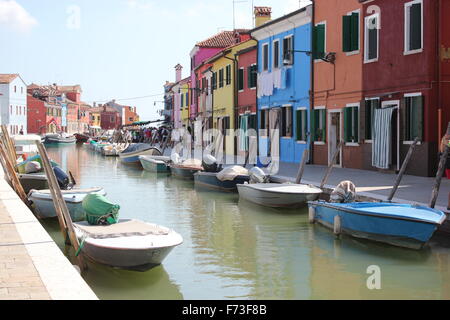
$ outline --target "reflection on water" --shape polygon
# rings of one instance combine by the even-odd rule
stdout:
[[[450,299],[449,241],[447,236],[435,237],[429,249],[418,251],[409,250],[346,237],[336,239],[332,233],[318,225],[309,225],[306,208],[286,211],[264,208],[238,199],[238,195],[218,192],[196,191],[192,182],[176,180],[166,175],[157,175],[123,164],[116,158],[106,158],[83,147],[64,146],[49,149],[50,156],[67,170],[71,170],[80,187],[103,186],[108,194],[108,198],[121,205],[121,218],[136,218],[173,228],[183,236],[184,243],[173,250],[161,266],[144,273],[129,272],[92,264],[84,277],[99,297],[103,299],[381,299],[395,298],[400,299]],[[366,283],[369,276],[366,271],[371,264],[381,267],[382,289],[372,291],[367,288]],[[44,224],[63,249],[56,220]]]

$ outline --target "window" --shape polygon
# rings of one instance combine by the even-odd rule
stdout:
[[[23,94],[23,87],[21,87],[21,94]]]
[[[325,57],[326,47],[326,23],[322,23],[315,26],[314,29],[313,35],[314,39],[313,44],[313,55],[314,59],[321,59]]]
[[[414,141],[417,136],[422,142],[423,138],[423,96],[418,95],[416,96],[409,96],[405,97],[405,141]]]
[[[350,143],[358,143],[359,141],[359,106],[349,106],[345,108],[344,109],[344,136],[345,142]]]
[[[13,107],[14,106],[10,105],[10,113],[12,116],[13,112]]]
[[[255,64],[247,68],[248,83],[248,87],[252,89],[256,88],[257,86],[257,65]]]
[[[279,68],[280,64],[280,51],[279,40],[277,40],[273,42],[273,68],[275,69]]]
[[[115,120],[114,116],[111,116],[111,122],[114,122]]]
[[[263,71],[268,71],[269,67],[269,46],[268,44],[264,44],[263,47]]]
[[[18,92],[17,91],[17,87],[15,85],[14,87],[14,93]]]
[[[421,52],[423,44],[423,7],[422,0],[416,0],[405,4],[405,54],[412,53]]]
[[[238,91],[240,91],[240,92],[244,90],[244,68],[240,68],[238,72]]]
[[[312,121],[313,127],[313,138],[315,142],[325,142],[326,140],[326,109],[315,109],[313,113],[313,117]]]
[[[232,81],[231,66],[232,65],[227,65],[226,68],[226,85],[230,85]]]
[[[212,76],[212,89],[215,90],[217,89],[217,72],[214,72]]]
[[[359,28],[360,30],[359,21],[359,12],[354,12],[348,15],[343,16],[343,52],[353,52],[359,50]]]
[[[219,88],[223,88],[224,86],[224,69],[220,69],[219,72]]]
[[[181,94],[181,105],[180,103],[181,110],[184,106],[184,94]]]
[[[370,62],[377,61],[378,57],[379,47],[379,35],[380,19],[378,14],[376,14],[365,18],[365,52],[364,56],[365,58],[365,62]]]
[[[283,39],[283,61],[285,65],[292,65],[294,62],[294,52],[293,54],[294,46],[294,40],[293,36],[289,36],[289,37]]]
[[[375,98],[377,99],[369,99],[365,101],[365,140],[372,140],[372,131],[374,118],[374,114],[375,110],[380,108],[381,107],[379,98]]]
[[[281,132],[281,136],[284,137],[292,137],[292,108],[293,107],[290,106],[286,107],[282,107],[282,115]]]
[[[296,140],[298,141],[302,141],[306,142],[307,140],[307,110],[305,109],[300,109],[296,111]]]
[[[187,97],[185,99],[186,101],[185,107],[188,107],[189,103],[189,92],[186,92],[185,96]]]
[[[268,109],[264,109],[260,111],[260,129],[262,129],[261,136],[267,136],[269,124],[269,111]]]

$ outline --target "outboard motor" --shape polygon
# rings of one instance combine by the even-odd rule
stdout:
[[[335,188],[331,194],[330,198],[330,202],[335,203],[350,203],[355,201],[356,199],[356,188],[354,183],[350,181],[343,181]]]
[[[262,183],[268,183],[270,179],[270,178],[262,169],[257,167],[253,167],[253,168],[249,170],[250,182],[251,184]]]
[[[70,178],[69,177],[62,169],[58,167],[54,167],[53,170],[54,172],[59,185],[62,190],[67,190],[71,188],[72,186],[70,182]]]
[[[218,172],[221,170],[221,166],[219,165],[217,160],[214,156],[210,155],[208,155],[204,157],[202,163],[202,167],[203,167],[205,172],[209,172],[214,173]]]

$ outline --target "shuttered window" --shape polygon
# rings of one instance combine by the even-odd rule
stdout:
[[[224,86],[224,69],[220,69],[219,72],[219,88],[223,88]]]
[[[280,65],[280,51],[279,40],[273,42],[273,62],[273,66],[276,70],[277,67],[278,69]]]
[[[345,142],[352,143],[358,143],[359,141],[359,107],[355,106],[356,107],[348,107],[344,108],[344,134]]]
[[[292,36],[288,37],[283,39],[283,60],[285,65],[292,65],[294,62],[294,54],[292,50],[294,50],[294,37]]]
[[[247,74],[248,88],[256,88],[257,84],[257,65],[253,65],[247,68]]]
[[[226,80],[226,85],[230,85],[232,81],[231,66],[232,65],[227,65],[226,68],[226,77],[225,82]]]
[[[260,111],[260,115],[259,119],[260,123],[260,129],[264,130],[260,133],[261,135],[262,136],[267,136],[268,131],[269,119],[269,111],[268,109],[264,109]]]
[[[184,106],[184,96],[182,93],[181,98],[181,106],[180,104],[181,110]]]
[[[244,89],[244,68],[240,68],[238,72],[238,89],[239,91],[243,91]]]
[[[212,76],[212,89],[215,90],[217,89],[217,72],[214,72]]]
[[[374,15],[369,17],[366,17],[365,22],[365,61],[372,61],[378,59],[379,43],[379,15]]]
[[[423,25],[422,16],[422,0],[417,0],[405,4],[405,52],[408,52],[422,49],[422,29]]]
[[[307,110],[303,109],[304,110],[297,110],[296,113],[296,140],[299,141],[307,141]]]
[[[365,140],[372,140],[372,130],[374,118],[374,114],[375,110],[380,108],[380,100],[378,99],[372,99],[370,100],[366,100],[365,103],[365,120],[364,118],[365,124]]]
[[[359,12],[354,12],[349,15],[343,16],[343,51],[348,52],[359,51]]]
[[[326,33],[325,24],[320,24],[316,26],[315,25],[313,35],[314,39],[313,44],[313,53],[314,59],[321,59],[325,57],[325,43]]]
[[[269,65],[269,46],[268,44],[264,44],[263,47],[263,71],[268,71]]]
[[[292,137],[292,107],[283,107],[282,110],[282,117],[281,132],[281,136],[284,137]]]
[[[311,120],[313,127],[313,137],[314,141],[319,142],[325,142],[326,140],[326,109],[315,109],[312,113],[312,122]]]
[[[186,107],[188,107],[189,103],[189,92],[187,92],[186,95]]]
[[[416,96],[412,97],[405,97],[405,141],[413,141],[417,136],[422,142],[423,138],[423,128],[424,124],[423,117],[423,96]]]

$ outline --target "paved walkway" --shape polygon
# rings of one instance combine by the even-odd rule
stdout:
[[[20,300],[24,299],[41,300],[94,300],[98,298],[45,230],[40,223],[3,178],[3,170],[0,165],[0,300]]]
[[[342,181],[349,180],[355,183],[358,194],[380,200],[386,200],[396,179],[396,175],[371,171],[360,170],[344,168],[334,168],[325,187],[333,188]],[[423,204],[427,206],[431,198],[432,190],[435,182],[435,178],[419,177],[415,176],[405,175],[393,200],[394,202]],[[302,182],[316,185],[320,185],[326,171],[327,167],[315,165],[307,165],[305,171]],[[279,173],[274,177],[279,179],[294,182],[299,168],[298,164],[281,163]],[[450,193],[450,180],[444,177],[441,184],[440,193],[437,201],[436,208],[442,210],[447,211],[448,194]]]

